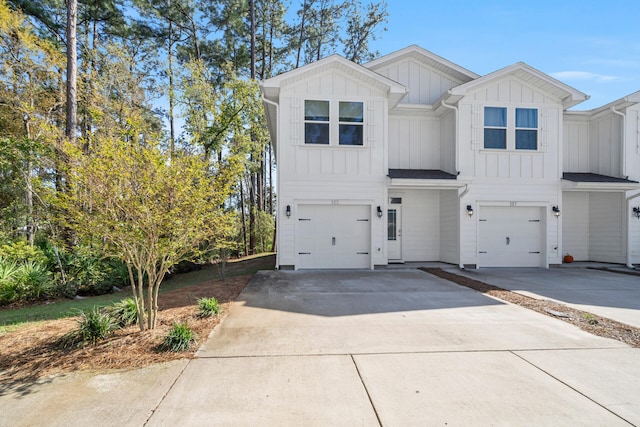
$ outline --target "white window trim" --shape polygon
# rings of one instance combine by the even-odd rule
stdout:
[[[523,104],[513,105],[496,103],[482,105],[482,113],[481,122],[483,125],[481,151],[496,152],[538,153],[542,152],[540,139],[541,131],[540,125],[541,121],[541,109],[540,105],[521,105]],[[507,115],[506,138],[506,148],[484,148],[484,129],[504,129],[501,127],[489,126],[485,126],[485,107],[506,108]],[[516,128],[516,109],[533,109],[537,110],[538,116],[537,120],[538,128]],[[516,130],[535,130],[537,133],[537,140],[536,149],[516,149]]]
[[[302,99],[303,108],[302,109],[302,142],[302,146],[311,149],[320,149],[328,147],[347,149],[361,149],[367,147],[366,127],[367,119],[367,101],[360,99],[361,100],[345,99],[341,98],[329,99],[319,97],[313,98],[311,97]],[[305,116],[304,105],[305,101],[329,101],[329,144],[318,144],[306,143],[305,127],[306,123],[328,123],[317,121],[306,121]],[[339,102],[356,102],[362,104],[363,121],[361,123],[355,122],[339,122]],[[362,145],[353,145],[339,144],[339,128],[340,124],[353,125],[362,125]]]

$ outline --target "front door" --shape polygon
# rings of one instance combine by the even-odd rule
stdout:
[[[402,234],[401,223],[401,206],[395,206],[388,209],[388,257],[389,261],[402,261],[402,249],[401,238]]]

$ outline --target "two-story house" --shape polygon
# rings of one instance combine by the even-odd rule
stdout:
[[[361,66],[335,55],[262,82],[265,109],[277,161],[277,267],[282,268],[373,268],[395,262],[440,261],[470,267],[529,266],[544,267],[561,263],[564,255],[570,253],[575,259],[630,264],[640,261],[640,92],[591,111],[568,111],[589,96],[521,62],[481,76],[417,46],[411,46]]]

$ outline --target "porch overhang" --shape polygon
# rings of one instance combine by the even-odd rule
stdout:
[[[456,176],[440,170],[393,169],[390,169],[387,176],[388,182],[388,188],[393,189],[421,189],[452,190],[464,187],[471,182],[458,180]]]
[[[626,179],[590,173],[564,173],[561,185],[562,191],[606,192],[625,192],[631,190],[640,190],[640,183]]]

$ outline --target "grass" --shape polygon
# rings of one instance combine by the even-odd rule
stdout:
[[[0,335],[18,329],[21,324],[31,322],[64,318],[77,316],[79,311],[88,311],[95,307],[105,307],[130,296],[130,290],[121,292],[92,297],[80,300],[64,300],[49,304],[41,304],[21,308],[0,310]],[[258,270],[273,269],[273,258],[271,254],[263,254],[227,262],[225,270],[225,276],[230,277],[255,274]],[[205,281],[220,279],[219,268],[214,265],[204,267],[200,270],[178,275],[163,283],[160,288],[161,293],[201,283]]]

